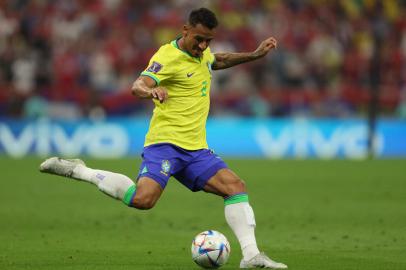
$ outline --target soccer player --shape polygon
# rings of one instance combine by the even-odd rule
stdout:
[[[40,171],[72,178],[93,183],[103,192],[122,201],[127,205],[139,209],[151,209],[160,197],[171,175],[192,191],[204,191],[221,196],[224,200],[226,221],[234,232],[241,246],[243,256],[239,268],[261,268],[284,269],[288,266],[274,261],[258,250],[254,230],[256,225],[253,211],[249,203],[244,181],[235,174],[218,155],[208,149],[205,126],[209,111],[212,70],[224,69],[261,58],[277,46],[276,38],[271,37],[263,41],[255,51],[246,53],[211,53],[209,46],[215,35],[218,22],[214,13],[204,7],[191,12],[187,24],[183,26],[181,37],[162,46],[152,57],[147,68],[140,75],[132,85],[132,93],[137,97],[154,100],[155,106],[146,138],[142,155],[143,161],[140,168],[136,183],[124,175],[107,171],[89,168],[80,159],[63,159],[56,157],[45,160],[40,166]]]

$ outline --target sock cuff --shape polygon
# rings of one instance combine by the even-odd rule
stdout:
[[[134,195],[135,197],[136,189],[136,185],[133,185],[129,187],[124,196],[122,200],[126,205],[130,206],[132,202]]]
[[[227,205],[239,203],[243,202],[247,202],[249,201],[248,196],[248,194],[244,193],[239,193],[226,197],[224,197],[224,204]]]

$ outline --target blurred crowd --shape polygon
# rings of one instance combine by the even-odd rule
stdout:
[[[210,46],[213,52],[234,52],[255,50],[260,41],[272,35],[278,39],[278,48],[264,59],[214,73],[211,93],[212,103],[211,115],[231,115],[260,117],[279,116],[350,117],[365,115],[373,93],[378,93],[380,113],[393,117],[406,117],[406,2],[399,0],[307,0],[217,0],[209,1],[169,0],[1,0],[0,5],[0,116],[17,117],[36,117],[47,116],[72,119],[79,117],[128,116],[148,115],[153,103],[132,97],[129,91],[132,83],[146,66],[150,58],[159,46],[176,38],[179,34],[189,12],[203,4],[217,13],[220,23],[216,38]]]

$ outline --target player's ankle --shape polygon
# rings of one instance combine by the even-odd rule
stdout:
[[[258,255],[260,252],[256,244],[257,243],[253,243],[243,248],[242,253],[243,251],[243,256],[244,260],[248,261]]]

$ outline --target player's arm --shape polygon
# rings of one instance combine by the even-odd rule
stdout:
[[[225,69],[236,65],[248,62],[264,57],[268,52],[277,47],[277,41],[273,36],[261,42],[261,43],[255,51],[244,53],[214,53],[215,60],[212,66],[213,70]]]
[[[140,98],[143,98],[148,99],[153,98],[158,100],[162,103],[168,98],[168,94],[167,90],[163,87],[157,86],[157,84],[155,80],[147,76],[141,76],[137,78],[137,79],[133,84],[131,90],[132,94]]]

